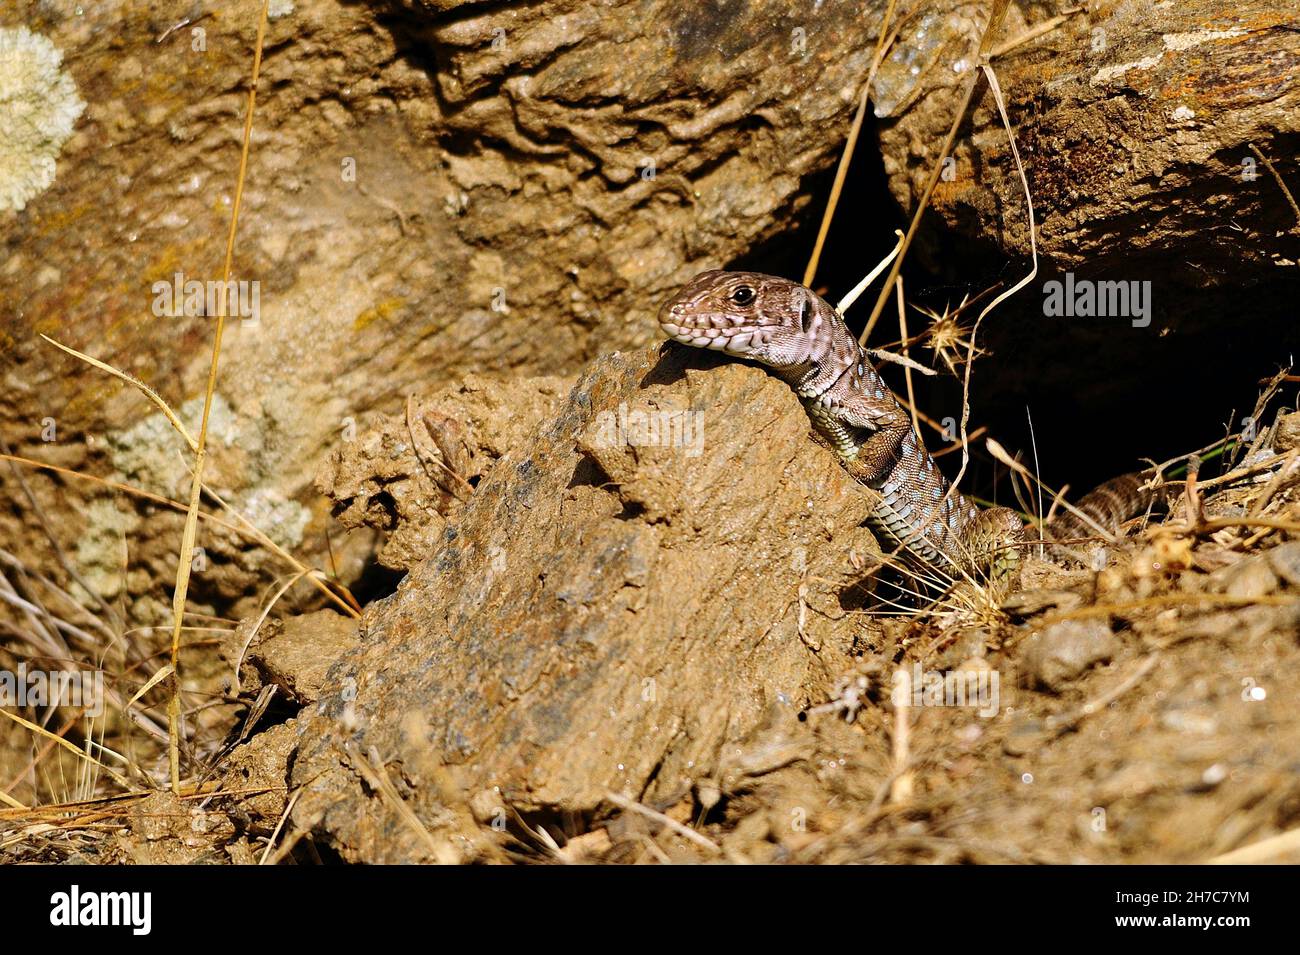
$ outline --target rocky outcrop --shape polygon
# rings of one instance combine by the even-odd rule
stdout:
[[[584,374],[555,416],[499,461],[424,562],[412,570],[395,595],[367,609],[364,646],[333,667],[319,706],[302,722],[292,782],[305,788],[294,813],[298,825],[323,832],[349,857],[380,862],[440,857],[367,778],[381,769],[442,847],[460,859],[481,851],[492,819],[546,818],[548,814],[593,812],[609,790],[634,798],[671,803],[717,771],[727,749],[756,729],[772,706],[790,711],[823,699],[848,661],[860,620],[846,608],[876,549],[862,522],[869,500],[826,452],[808,439],[808,421],[788,387],[755,368],[716,361],[675,349],[661,359],[657,348],[601,358]]]

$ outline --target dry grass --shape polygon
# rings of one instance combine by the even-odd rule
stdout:
[[[183,503],[83,472],[1,451],[67,580],[60,582],[27,567],[17,556],[0,550],[0,600],[11,611],[0,627],[9,640],[0,656],[11,671],[22,665],[100,675],[103,681],[103,709],[89,704],[30,707],[24,716],[0,710],[9,719],[0,730],[31,755],[11,777],[0,782],[0,852],[10,857],[58,860],[83,850],[96,851],[105,837],[138,811],[142,801],[166,786],[179,799],[221,800],[268,792],[266,788],[222,793],[215,783],[187,781],[186,775],[207,779],[229,750],[213,727],[230,726],[247,702],[239,697],[236,677],[233,693],[212,695],[182,690],[183,650],[206,648],[234,631],[233,621],[210,621],[186,609],[199,522],[225,530],[284,561],[294,574],[267,603],[267,611],[296,581],[306,580],[344,613],[358,617],[358,605],[344,587],[329,583],[327,575],[300,562],[203,483],[209,424],[218,377],[228,293],[250,146],[268,5],[264,1],[259,19],[235,192],[227,236],[222,287],[198,433],[192,435],[178,415],[148,384],[95,358],[46,338],[61,350],[132,385],[165,416],[193,454],[189,500]],[[163,647],[152,636],[160,627],[127,628],[125,601],[129,540],[121,539],[122,606],[112,607],[75,569],[23,474],[23,469],[40,470],[185,514],[176,568],[169,639]],[[213,708],[228,712],[201,725],[200,717]],[[267,840],[265,859],[283,824],[283,816]],[[205,495],[225,516],[201,507]]]

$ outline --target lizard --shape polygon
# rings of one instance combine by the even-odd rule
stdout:
[[[837,311],[811,290],[789,279],[754,272],[711,270],[698,275],[660,308],[658,323],[670,339],[689,346],[718,350],[768,366],[797,393],[811,420],[816,438],[829,447],[852,477],[877,493],[867,523],[883,547],[896,551],[908,563],[945,582],[981,578],[1006,586],[1013,584],[1023,547],[1031,540],[1017,512],[1005,507],[979,509],[948,482],[913,428],[909,418]],[[1081,499],[1078,509],[1102,526],[1114,528],[1146,500],[1139,475],[1123,475]],[[1057,537],[1095,535],[1095,530],[1068,512],[1050,526]]]

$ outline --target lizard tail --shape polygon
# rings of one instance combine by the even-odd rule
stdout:
[[[1097,526],[1091,525],[1070,511],[1062,511],[1047,524],[1047,536],[1058,541],[1080,538],[1094,538],[1098,536],[1098,526],[1112,536],[1116,534],[1123,522],[1144,512],[1156,498],[1156,492],[1142,487],[1147,478],[1142,472],[1133,472],[1112,479],[1100,485],[1077,502],[1076,508],[1088,516]]]

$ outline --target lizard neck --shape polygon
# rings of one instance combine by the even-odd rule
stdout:
[[[864,356],[857,342],[840,317],[830,305],[818,297],[813,296],[812,314],[808,322],[805,360],[798,365],[782,372],[780,376],[792,387],[801,398],[813,400],[821,399],[843,388],[851,370],[863,368]],[[857,377],[863,376],[860,370]]]

